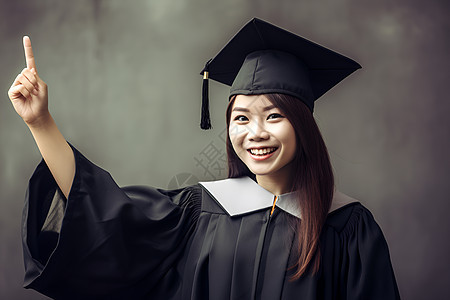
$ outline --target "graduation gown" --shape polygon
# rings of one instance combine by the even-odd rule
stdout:
[[[272,215],[273,195],[248,177],[203,183],[175,190],[167,190],[138,186],[119,188],[107,172],[93,164],[73,147],[76,165],[74,181],[67,202],[62,196],[45,162],[41,162],[30,179],[23,216],[23,242],[25,269],[24,285],[56,299],[271,299],[400,299],[386,242],[380,229],[370,212],[362,205],[338,193],[334,196],[332,210],[328,216],[320,238],[321,262],[319,272],[313,275],[309,272],[296,281],[291,281],[296,255],[296,233],[291,225],[292,218],[301,218],[301,213],[293,200],[293,194],[279,195]]]

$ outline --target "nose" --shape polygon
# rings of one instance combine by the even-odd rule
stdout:
[[[265,140],[269,138],[269,134],[265,127],[263,122],[260,122],[255,120],[255,121],[250,124],[247,125],[247,129],[248,133],[247,134],[247,138],[251,141],[258,141]]]

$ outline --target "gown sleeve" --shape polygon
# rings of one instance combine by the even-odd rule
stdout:
[[[66,202],[44,161],[39,164],[30,180],[27,192],[22,222],[22,234],[25,270],[24,286],[36,290],[55,299],[139,299],[151,290],[175,262],[195,229],[197,219],[201,209],[201,189],[197,185],[176,190],[165,190],[139,186],[119,188],[109,174],[89,161],[72,146],[75,158],[76,168],[74,180]]]
[[[341,277],[342,281],[340,286],[342,299],[382,299],[387,300],[400,299],[400,297],[394,273],[391,262],[387,243],[380,228],[369,211],[363,206],[359,204],[355,206],[351,216],[341,235],[341,244],[343,247]]]

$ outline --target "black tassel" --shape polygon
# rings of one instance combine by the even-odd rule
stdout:
[[[200,127],[204,130],[210,129],[212,128],[211,123],[209,109],[209,78],[208,80],[209,72],[209,64],[211,60],[209,60],[205,65],[203,72],[204,78],[203,76],[202,97],[201,119]]]

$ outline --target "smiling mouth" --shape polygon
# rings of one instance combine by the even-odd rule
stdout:
[[[258,156],[262,156],[270,154],[276,151],[278,149],[275,147],[269,147],[267,148],[258,148],[260,149],[253,148],[246,150],[249,152],[253,155]]]

